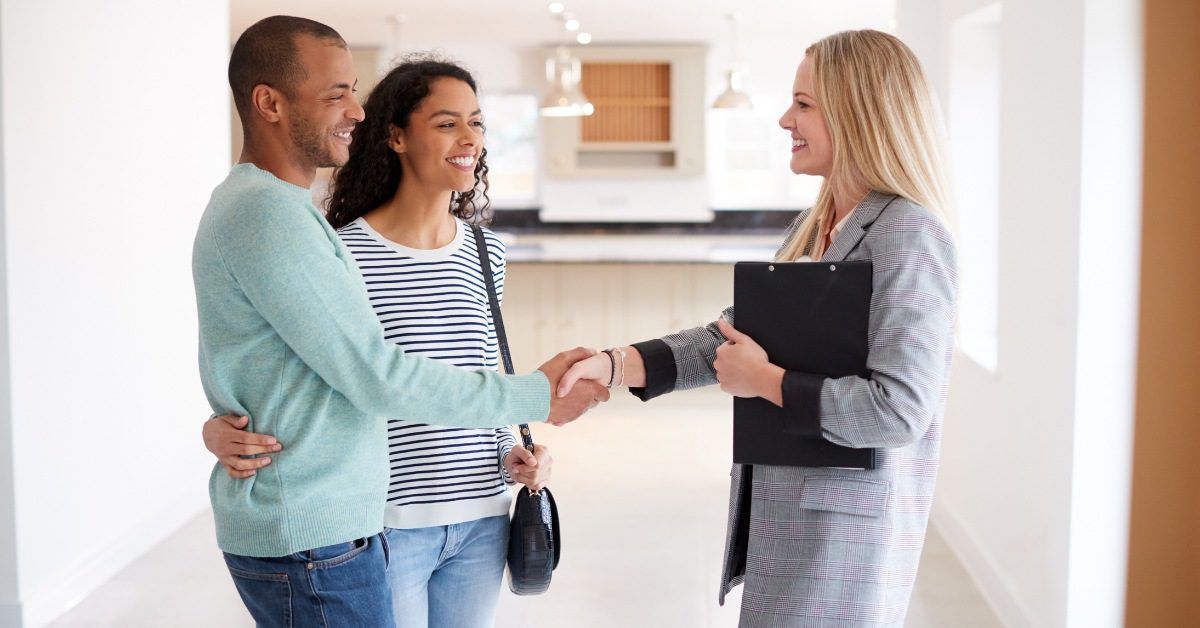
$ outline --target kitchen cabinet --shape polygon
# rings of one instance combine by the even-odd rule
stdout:
[[[701,46],[625,46],[589,47],[571,49],[582,63],[582,89],[596,109],[592,116],[567,118],[543,118],[545,170],[548,177],[633,177],[702,176],[705,169],[705,113],[704,90],[706,49]]]

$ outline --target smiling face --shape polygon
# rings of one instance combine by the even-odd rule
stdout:
[[[294,97],[288,98],[287,119],[288,133],[301,162],[311,167],[330,167],[343,165],[348,160],[352,129],[363,119],[363,111],[354,94],[356,79],[350,51],[329,40],[300,35],[296,40],[298,58],[308,77],[296,87]]]
[[[825,119],[814,95],[811,59],[806,56],[799,66],[794,80],[792,103],[779,120],[780,127],[788,131],[792,139],[790,167],[793,173],[815,175],[828,177],[833,164],[833,149]]]
[[[405,178],[437,191],[468,192],[475,186],[475,169],[484,146],[483,123],[476,94],[468,84],[455,78],[441,77],[430,83],[430,92],[413,111],[406,128],[394,130],[392,147],[399,155]]]

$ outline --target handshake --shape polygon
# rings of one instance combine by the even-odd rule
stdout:
[[[618,350],[599,352],[593,349],[579,347],[559,353],[537,369],[545,374],[550,383],[551,393],[550,410],[546,422],[559,426],[569,423],[600,403],[606,401],[611,397],[608,389],[611,385],[625,383],[627,352]],[[641,359],[636,359],[639,367]]]
[[[609,386],[624,384],[636,386],[644,385],[645,376],[640,354],[630,348],[602,351],[579,347],[558,354],[538,368],[548,378],[551,393],[550,408],[546,422],[555,425],[565,425],[610,397]],[[204,425],[202,434],[206,448],[215,455],[231,477],[241,479],[255,475],[257,470],[271,463],[270,455],[279,453],[283,448],[273,435],[247,431],[248,417],[235,415],[213,416]],[[537,445],[531,454],[520,446],[513,448],[502,464],[514,480],[539,489],[548,478],[550,461],[543,446]]]

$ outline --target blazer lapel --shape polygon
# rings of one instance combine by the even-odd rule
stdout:
[[[844,261],[846,257],[859,243],[870,226],[878,217],[882,211],[897,196],[875,191],[871,191],[856,207],[841,231],[821,257],[821,261]]]

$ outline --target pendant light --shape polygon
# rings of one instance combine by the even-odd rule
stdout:
[[[587,116],[594,113],[594,107],[583,93],[580,87],[581,63],[578,57],[573,56],[565,46],[558,46],[555,57],[546,61],[546,75],[550,87],[541,102],[540,115],[548,117],[568,117]]]
[[[577,117],[593,115],[595,109],[581,89],[581,60],[572,54],[564,42],[556,48],[554,56],[546,60],[547,91],[540,102],[539,114],[546,117]],[[579,31],[580,25],[578,21],[565,11],[561,3],[552,3],[549,10],[562,25],[565,33],[574,33]],[[589,33],[579,32],[575,39],[581,44],[585,45],[591,41]]]
[[[733,109],[752,110],[753,106],[751,99],[742,89],[742,66],[737,44],[737,23],[740,19],[740,13],[729,13],[726,17],[730,24],[731,55],[733,60],[727,67],[726,76],[726,89],[716,97],[712,104],[712,109]]]

